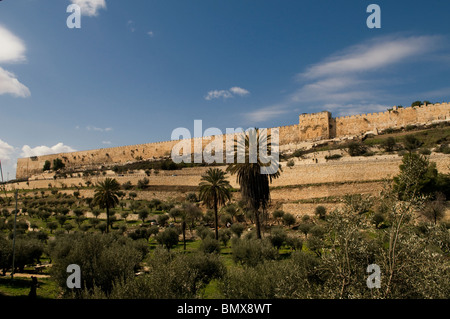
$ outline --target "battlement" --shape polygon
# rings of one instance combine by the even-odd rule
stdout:
[[[391,109],[384,112],[378,112],[338,117],[333,118],[331,113],[327,111],[299,115],[299,124],[275,127],[279,130],[280,146],[298,143],[305,141],[314,141],[349,136],[361,135],[367,132],[377,131],[397,127],[405,127],[409,125],[432,123],[438,121],[450,121],[450,103],[440,103],[423,105],[412,107],[399,107],[395,106]],[[225,141],[230,134],[224,134],[213,136],[199,137],[132,145],[97,149],[18,159],[17,164],[16,178],[20,179],[29,177],[42,172],[45,161],[52,161],[57,158],[61,158],[68,169],[75,169],[92,168],[126,163],[132,161],[156,159],[170,156],[173,147],[181,141],[191,140],[191,145],[198,145],[200,141],[203,149],[217,138],[221,138]]]

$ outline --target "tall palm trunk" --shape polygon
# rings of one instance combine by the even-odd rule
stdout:
[[[184,246],[184,250],[186,250],[186,221],[183,220],[182,225],[182,230],[183,240]]]
[[[256,209],[254,209],[255,218],[256,230],[256,234],[258,239],[261,239],[261,231],[259,215],[259,211]]]
[[[110,223],[109,216],[109,207],[107,204],[106,209],[106,222],[107,224],[106,233],[109,233],[109,221]]]
[[[215,222],[215,238],[217,241],[219,237],[218,234],[218,204],[217,195],[215,192],[214,197],[214,204]]]

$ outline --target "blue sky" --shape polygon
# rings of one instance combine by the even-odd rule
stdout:
[[[84,150],[169,140],[175,127],[185,127],[193,131],[194,120],[202,119],[204,128],[268,127],[296,124],[300,113],[328,110],[335,116],[385,110],[394,105],[410,105],[414,100],[450,101],[450,18],[450,3],[446,1],[353,1],[319,0],[315,1],[219,0],[137,0],[129,1],[107,0],[2,0],[0,4],[0,153],[5,177],[14,178],[16,158],[75,150]],[[81,29],[68,29],[66,7],[72,3],[80,4],[82,10]],[[373,2],[381,7],[381,29],[368,29],[366,7]]]

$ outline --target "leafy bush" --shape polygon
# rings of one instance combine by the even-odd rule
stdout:
[[[230,229],[238,238],[240,238],[245,229],[245,226],[243,224],[235,223],[237,224],[233,224]]]
[[[190,254],[176,254],[157,248],[149,262],[149,267],[153,270],[149,273],[117,283],[109,297],[113,299],[187,299],[198,298],[201,291],[211,280],[223,278],[225,272],[225,267],[221,262],[218,255],[198,253]],[[92,294],[87,296],[92,298]]]
[[[55,279],[61,288],[67,290],[66,282],[68,275],[66,271],[68,265],[73,264],[79,265],[81,269],[81,274],[82,288],[89,290],[97,286],[105,293],[109,293],[112,290],[114,282],[120,279],[126,279],[134,277],[139,264],[143,259],[147,251],[147,247],[138,244],[124,237],[111,234],[96,234],[90,233],[78,234],[74,234],[58,236],[56,240],[51,242],[49,249],[53,260],[52,275]]]
[[[167,228],[166,230],[158,234],[156,237],[157,242],[169,250],[178,244],[179,236],[179,235],[178,231],[172,228]]]
[[[209,236],[207,236],[207,237],[203,239],[199,248],[200,251],[207,254],[218,253],[220,253],[220,245],[219,241]]]
[[[287,239],[287,235],[284,229],[279,227],[275,227],[271,229],[271,233],[269,238],[272,244],[276,249],[280,249]]]
[[[404,139],[404,146],[407,151],[411,151],[415,150],[420,147],[423,143],[417,139],[414,135],[406,135]]]
[[[334,155],[329,155],[325,156],[325,158],[327,161],[330,160],[336,160],[342,158],[342,155],[340,154],[332,154]]]
[[[320,205],[315,208],[315,215],[320,219],[325,219],[326,215],[326,209],[325,207]]]
[[[359,142],[351,142],[347,144],[347,151],[350,156],[360,156],[364,155],[367,151],[367,147],[363,144]]]
[[[295,224],[296,220],[296,219],[293,215],[289,213],[285,213],[282,218],[283,219],[283,223],[288,226],[290,226],[294,224]]]
[[[198,226],[196,230],[198,236],[203,240],[208,237],[214,238],[215,236],[212,230],[208,227],[202,226]]]
[[[270,241],[266,239],[261,240],[255,239],[240,239],[234,238],[232,241],[232,256],[235,263],[237,263],[253,267],[267,260],[274,260],[278,258],[278,252],[273,247]]]
[[[419,152],[421,155],[431,155],[431,150],[427,148],[422,148],[424,149],[420,149]]]
[[[288,260],[278,261],[270,261],[260,264],[255,267],[243,267],[245,268],[234,267],[230,269],[219,284],[219,288],[225,298],[240,299],[297,299],[318,298],[317,287],[320,282],[317,278],[315,267],[319,263],[317,259],[302,252],[294,252],[292,258]]]
[[[139,189],[143,189],[147,188],[149,184],[149,179],[147,178],[145,178],[141,180],[138,180],[137,186]]]

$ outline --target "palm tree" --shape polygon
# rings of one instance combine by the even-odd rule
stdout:
[[[93,201],[95,205],[97,205],[101,208],[106,209],[107,222],[106,223],[107,226],[106,231],[108,234],[109,230],[109,226],[110,222],[109,217],[109,209],[115,207],[119,202],[118,193],[120,190],[120,185],[116,179],[107,178],[103,181],[99,182],[96,187]]]
[[[218,206],[221,205],[221,206],[225,205],[227,200],[228,202],[231,198],[231,187],[229,183],[226,179],[226,172],[221,170],[217,168],[210,168],[202,177],[199,186],[199,198],[203,203],[209,207],[214,209],[215,219],[215,237],[218,241]]]
[[[273,162],[273,158],[269,163],[267,156],[272,154],[272,149],[271,136],[264,131],[260,132],[257,128],[248,131],[244,138],[235,140],[234,151],[234,162],[227,167],[227,171],[237,176],[237,182],[240,186],[240,190],[242,197],[254,214],[257,234],[257,238],[261,239],[261,234],[259,213],[259,209],[266,210],[270,201],[270,194],[269,185],[272,181],[280,176],[281,170],[278,161]],[[251,161],[251,150],[260,150],[261,146],[266,146],[267,155],[260,152]],[[238,155],[245,150],[245,157],[239,164]],[[268,170],[263,173],[264,168]]]

